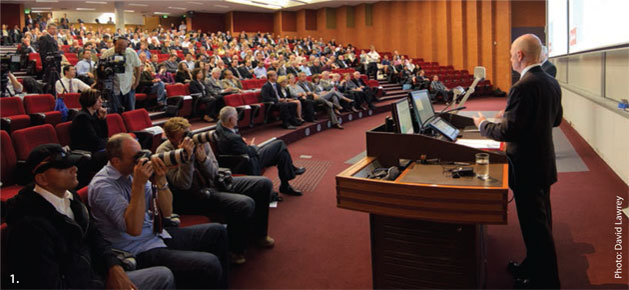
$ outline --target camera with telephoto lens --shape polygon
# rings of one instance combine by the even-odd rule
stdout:
[[[190,132],[187,133],[187,137],[190,137],[193,141],[195,144],[199,144],[206,143],[210,142],[211,132],[207,131],[208,132],[196,133],[198,134],[193,134]]]
[[[151,158],[156,157],[164,162],[165,166],[169,167],[178,165],[187,161],[189,157],[184,149],[178,149],[166,152],[154,154],[149,150],[141,150],[133,156],[136,163],[142,158],[148,158],[143,163],[143,164],[149,161]]]

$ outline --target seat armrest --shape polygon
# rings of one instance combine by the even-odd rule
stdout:
[[[43,113],[31,113],[33,114],[29,114],[31,121],[31,125],[35,126],[36,125],[41,125],[45,123],[46,115]]]
[[[219,154],[217,159],[220,167],[224,167],[228,168],[235,174],[250,174],[250,158],[247,154],[235,155],[227,155]]]
[[[10,133],[11,131],[11,119],[7,118],[1,118],[0,121],[0,129],[4,130]]]

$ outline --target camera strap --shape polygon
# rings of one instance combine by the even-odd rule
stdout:
[[[156,234],[160,234],[163,230],[163,224],[162,215],[158,205],[158,197],[157,186],[154,184],[152,184],[152,195],[151,202],[149,207],[153,214],[152,213],[153,219],[153,232]]]

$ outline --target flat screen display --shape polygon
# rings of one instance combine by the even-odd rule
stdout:
[[[426,121],[434,116],[434,110],[427,90],[419,90],[411,92],[411,98],[413,102],[413,107],[415,111],[416,120],[420,127],[420,129],[423,129],[422,125],[427,127]]]
[[[452,141],[455,141],[458,136],[459,132],[459,130],[444,120],[440,118],[436,118],[435,120],[430,123],[430,126],[439,132]]]
[[[414,133],[414,131],[408,99],[402,99],[394,104],[394,111],[393,113],[397,128],[398,128],[398,133],[406,134],[410,134]]]

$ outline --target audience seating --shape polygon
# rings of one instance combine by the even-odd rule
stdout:
[[[49,94],[44,94],[40,95],[28,95],[24,97],[24,105],[26,112],[31,115],[34,124],[40,124],[45,123],[52,124],[53,126],[62,121],[62,116],[61,112],[55,110],[55,100],[53,96]]]
[[[14,147],[16,150],[18,160],[26,160],[32,149],[39,145],[51,143],[60,144],[54,127],[50,124],[44,124],[42,125],[34,126],[14,131],[11,135],[11,139],[13,140]]]
[[[21,97],[5,97],[0,99],[0,116],[2,117],[1,128],[6,131],[10,132],[24,128],[30,126],[31,122],[30,116],[25,113],[24,107],[22,101]]]
[[[189,84],[175,84],[173,85],[167,85],[165,86],[167,94],[167,105],[178,105],[177,116],[183,117],[187,117],[192,115],[193,103],[193,97],[185,97],[190,95],[189,88]]]
[[[162,141],[162,134],[154,134],[150,132],[143,130],[154,126],[153,125],[148,112],[144,109],[137,109],[135,110],[129,111],[122,113],[122,118],[124,122],[126,127],[129,131],[134,133],[138,138],[143,148],[149,149],[154,153]]]
[[[66,106],[69,110],[68,115],[68,120],[72,120],[81,109],[81,106],[79,101],[80,93],[66,93],[64,94],[60,94],[59,97],[62,98]]]
[[[29,53],[28,59],[31,64],[32,62],[32,69],[29,69],[29,72],[30,70],[32,74],[38,74],[42,72],[43,71],[43,67],[39,53]]]
[[[261,101],[261,92],[249,92],[242,95],[243,100],[244,104],[249,105],[253,107],[257,107],[257,110],[252,111],[251,119],[252,125],[256,125],[261,124],[265,122],[266,110],[269,107]]]
[[[59,141],[60,146],[71,146],[71,139],[70,132],[72,124],[72,121],[68,121],[66,122],[60,123],[55,126],[55,130]]]
[[[122,118],[119,114],[115,113],[114,113],[106,115],[106,120],[108,128],[108,137],[110,137],[116,134],[121,133],[128,133],[132,135],[135,139],[136,137],[134,133],[129,133],[126,127]]]
[[[241,128],[248,127],[252,126],[252,119],[251,119],[254,109],[256,112],[259,108],[259,106],[253,107],[255,106],[247,106],[243,99],[243,94],[232,94],[224,97],[225,105],[235,107],[238,112],[238,126]]]
[[[0,164],[1,168],[0,173],[0,179],[2,183],[2,187],[0,189],[0,200],[4,202],[18,193],[22,186],[16,185],[16,181],[17,156],[9,134],[5,130],[0,130]]]

